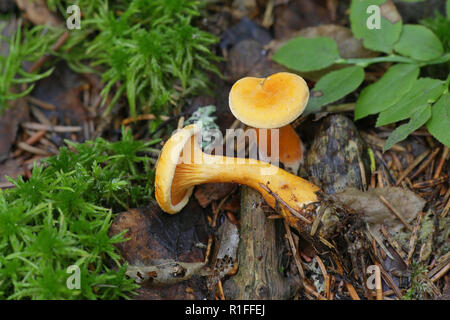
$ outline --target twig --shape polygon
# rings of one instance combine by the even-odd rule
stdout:
[[[303,281],[303,286],[305,290],[305,292],[314,296],[320,300],[328,300],[320,294],[315,290],[314,289],[310,284],[305,281]]]
[[[428,158],[418,169],[415,173],[411,175],[410,179],[414,179],[416,177],[425,170],[434,158],[436,157],[440,150],[440,148],[436,148],[431,154]]]
[[[434,175],[433,178],[437,178],[439,177],[442,170],[444,164],[449,153],[449,147],[444,147],[444,150],[441,156]]]
[[[369,133],[361,132],[361,134],[364,140],[366,140],[368,144],[372,145],[382,150],[385,143],[385,140],[381,139],[378,137]],[[391,150],[399,152],[406,152],[406,149],[403,147],[399,145],[394,145],[391,149]]]
[[[382,195],[379,195],[379,198],[383,203],[390,211],[392,213],[397,217],[408,230],[412,232],[413,230],[413,229],[400,213],[394,208],[392,206]]]
[[[441,217],[444,218],[445,218],[447,214],[450,210],[450,198],[449,198],[446,205],[443,210],[441,214]]]
[[[316,256],[314,257],[318,263],[321,270],[322,274],[324,278],[325,288],[325,297],[329,299],[330,295],[329,293],[330,289],[330,278],[327,272],[324,264],[318,255],[314,255]]]
[[[213,235],[209,235],[208,240],[207,246],[206,248],[204,264],[207,265],[209,262],[209,258],[211,254],[212,250],[212,246],[214,237]]]
[[[402,294],[400,290],[397,286],[393,280],[385,270],[382,264],[379,264],[381,273],[383,278],[388,286],[393,290],[396,296],[400,299],[401,299],[403,295]]]
[[[42,130],[30,135],[30,137],[24,142],[27,144],[31,146],[43,138],[43,137],[46,133],[46,130]],[[16,157],[20,156],[23,152],[23,150],[21,149],[17,149],[14,153],[14,157]]]
[[[51,122],[44,114],[40,109],[34,106],[30,106],[32,107],[30,108],[33,115],[41,124],[51,126],[52,124]]]
[[[448,180],[448,176],[446,174],[442,176],[437,178],[434,178],[430,180],[418,182],[413,184],[412,187],[414,189],[418,189],[431,187],[444,183]]]
[[[430,152],[430,150],[428,150],[424,152],[415,159],[411,165],[410,165],[400,174],[398,179],[397,180],[395,185],[398,186],[403,179],[408,176],[408,175],[421,161],[427,157]]]
[[[301,214],[301,213],[297,211],[291,207],[282,199],[275,193],[268,188],[267,186],[262,183],[259,183],[260,186],[268,193],[272,196],[280,203],[286,208],[296,217],[309,224],[312,224],[312,222]]]
[[[350,295],[353,300],[360,300],[360,298],[357,293],[355,289],[351,283],[347,282],[345,282],[345,285]]]
[[[134,122],[138,121],[147,120],[155,120],[158,118],[153,114],[144,114],[136,117],[127,118],[122,121],[122,125],[127,125]],[[164,121],[165,121],[169,119],[169,117],[165,116],[158,117]]]
[[[57,109],[56,106],[50,103],[43,101],[32,96],[27,96],[27,98],[25,99],[29,100],[27,101],[37,106],[50,111],[53,111]]]
[[[14,187],[17,187],[13,184],[9,182],[0,182],[0,189],[16,188]]]
[[[65,31],[59,38],[56,42],[51,48],[51,51],[56,51],[60,49],[64,44],[67,40],[70,35],[69,31]],[[27,72],[32,73],[37,70],[49,59],[50,55],[51,54],[45,54],[35,62],[29,70],[30,71]]]
[[[78,126],[51,126],[38,123],[30,122],[26,122],[21,124],[24,128],[32,130],[44,130],[52,132],[60,132],[58,133],[67,132],[78,132],[82,131],[82,127]]]
[[[219,294],[219,298],[222,300],[226,300],[223,290],[222,282],[221,279],[219,279],[217,285]]]
[[[438,280],[447,273],[450,269],[450,262],[449,262],[437,273],[430,279],[432,282],[436,282]]]
[[[407,266],[410,266],[411,264],[412,257],[414,253],[418,236],[419,230],[420,230],[422,221],[424,214],[423,212],[420,212],[417,218],[417,220],[412,232],[409,244],[409,250],[406,263],[407,263]]]
[[[288,224],[284,219],[284,226],[286,231],[286,235],[288,239],[289,245],[290,243],[292,253],[299,273],[300,278],[303,279],[305,278],[304,271],[302,267],[301,262],[298,255],[293,238]]]
[[[262,24],[265,28],[269,28],[273,23],[274,19],[273,16],[273,12],[274,4],[275,0],[269,0],[266,6],[266,9],[264,15]]]
[[[30,153],[31,153],[44,156],[48,156],[51,155],[47,152],[41,149],[31,146],[24,142],[19,142],[18,145],[19,148]]]
[[[314,236],[317,230],[321,220],[326,208],[324,205],[321,205],[319,209],[318,213],[312,225],[310,233],[311,236]]]
[[[403,250],[398,242],[390,236],[384,225],[383,226],[382,224],[380,229],[385,238],[388,242],[405,264],[406,265],[407,264],[405,260],[407,257],[407,255]]]
[[[444,267],[450,263],[450,253],[448,253],[438,259],[439,260],[437,266],[435,266],[432,270],[427,273],[427,278],[431,279],[435,278],[436,274],[438,274]]]

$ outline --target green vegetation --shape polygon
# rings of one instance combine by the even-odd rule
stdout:
[[[426,292],[430,291],[427,284],[424,280],[426,276],[426,271],[427,271],[426,267],[413,262],[412,265],[411,279],[411,283],[410,287],[406,293],[403,297],[404,300],[418,300],[423,299]]]
[[[22,34],[21,28],[18,28],[9,39],[1,35],[1,33],[5,26],[3,23],[0,27],[0,44],[3,40],[8,50],[7,56],[0,55],[0,115],[2,115],[9,101],[15,100],[28,94],[34,88],[33,84],[23,91],[19,93],[15,93],[11,90],[14,85],[32,83],[51,74],[52,68],[41,74],[29,73],[23,69],[22,64],[25,61],[33,62],[39,59],[44,53],[48,51],[50,46],[56,39],[55,34],[44,37],[38,35],[43,31],[44,27],[40,26],[33,28],[30,30],[25,30],[25,34]],[[20,19],[16,25],[22,25]]]
[[[447,131],[450,126],[450,95],[449,90],[450,76],[445,79],[434,79],[420,76],[421,68],[431,65],[446,64],[450,61],[449,38],[450,16],[446,17],[438,16],[434,19],[422,22],[428,27],[420,25],[403,25],[401,20],[393,23],[381,16],[380,29],[369,29],[366,25],[369,16],[366,12],[369,5],[382,5],[386,0],[367,0],[363,1],[352,1],[350,19],[352,31],[355,37],[362,40],[365,48],[386,54],[374,58],[358,59],[344,59],[339,56],[337,44],[332,39],[324,37],[308,38],[299,37],[289,41],[275,53],[273,59],[289,68],[302,72],[309,72],[327,68],[335,64],[353,65],[350,67],[330,72],[316,83],[306,110],[307,113],[319,111],[321,107],[341,99],[358,88],[364,80],[364,69],[373,63],[388,62],[395,63],[378,81],[363,88],[356,102],[354,115],[355,121],[374,114],[379,114],[376,126],[383,126],[409,119],[409,122],[400,125],[394,130],[385,143],[384,150],[388,150],[395,144],[405,139],[409,134],[425,125],[433,136],[445,145],[450,146],[450,138]]]
[[[122,233],[110,238],[108,232],[113,217],[113,213],[148,203],[151,198],[154,180],[151,166],[154,160],[151,156],[159,152],[149,147],[158,141],[143,142],[134,140],[130,131],[122,131],[122,140],[110,143],[99,137],[96,141],[79,144],[67,143],[73,151],[65,147],[60,149],[60,154],[45,160],[45,166],[35,167],[31,178],[27,182],[20,177],[14,182],[16,188],[0,192],[0,299],[115,299],[121,297],[125,298],[137,287],[132,280],[125,277],[126,265],[122,265],[114,244],[125,240]],[[81,272],[81,289],[67,289],[66,282],[71,274],[66,272],[67,268],[72,265],[77,265]]]
[[[102,91],[103,103],[108,103],[108,113],[121,97],[126,96],[128,102],[130,115],[135,116],[139,113],[167,114],[171,110],[170,106],[181,106],[183,98],[209,88],[206,72],[220,73],[213,62],[219,60],[210,50],[211,45],[218,41],[214,36],[201,30],[194,25],[194,19],[200,15],[203,2],[190,0],[127,0],[121,1],[53,0],[48,2],[49,8],[61,14],[66,19],[69,15],[66,11],[70,5],[79,5],[81,9],[81,30],[70,30],[70,36],[66,43],[59,51],[52,54],[66,61],[72,69],[78,72],[93,72],[101,74],[104,87]],[[36,37],[38,26],[31,29],[35,36],[26,38],[22,44],[31,43],[42,50],[33,50],[36,56],[40,53],[48,52],[46,44],[51,43],[66,30],[64,25],[59,28],[51,28]],[[11,59],[17,62],[9,68],[8,79],[21,72],[19,65],[24,58],[23,54],[12,52]],[[14,81],[4,82],[5,88],[9,88]],[[20,39],[15,38],[17,47],[20,47]],[[26,78],[31,82],[39,78]],[[0,89],[0,100],[4,90]],[[41,77],[50,74],[45,72]],[[27,49],[19,48],[21,52]]]

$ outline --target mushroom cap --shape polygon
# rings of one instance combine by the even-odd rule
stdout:
[[[232,86],[229,96],[229,104],[231,111],[236,118],[247,125],[257,128],[278,128],[287,125],[296,119],[304,110],[307,104],[309,97],[309,89],[304,79],[296,74],[285,72],[281,72],[272,75],[266,78],[246,77],[239,80]]]
[[[164,144],[156,165],[155,180],[155,198],[163,211],[173,214],[179,212],[187,203],[193,191],[194,187],[188,187],[182,200],[173,205],[172,198],[172,192],[171,188],[176,168],[183,150],[186,144],[194,134],[195,136],[202,129],[194,124],[185,127],[179,130]]]

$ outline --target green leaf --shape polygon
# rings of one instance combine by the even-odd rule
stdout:
[[[441,96],[445,89],[444,82],[436,79],[426,78],[418,78],[415,82],[410,91],[403,96],[400,101],[399,101],[384,111],[380,113],[376,125],[377,127],[385,125],[409,118],[415,113],[421,110],[427,105],[432,103]]]
[[[375,114],[385,110],[398,101],[405,94],[410,90],[419,74],[419,68],[417,65],[409,64],[398,64],[388,69],[388,70],[379,80],[363,89],[356,103],[354,118],[357,120],[365,117],[371,114]]]
[[[416,130],[426,123],[431,116],[431,105],[426,105],[417,112],[413,114],[409,122],[398,127],[394,130],[388,138],[383,148],[383,152],[389,149],[397,143],[402,141],[407,138],[408,135]]]
[[[450,93],[446,92],[431,108],[432,113],[431,118],[427,123],[427,127],[429,131],[435,138],[448,147],[450,147]]]
[[[337,45],[333,39],[325,37],[306,38],[298,37],[289,41],[274,53],[273,60],[293,70],[304,72],[313,71],[323,69],[335,63],[340,58]]]
[[[364,69],[358,65],[340,70],[331,72],[322,77],[316,84],[314,88],[311,92],[311,95],[306,108],[305,113],[310,113],[316,111],[321,107],[338,100],[355,90],[361,84],[364,79]]]
[[[450,19],[450,0],[447,0],[446,5],[446,14],[448,19]]]
[[[382,15],[382,11],[380,11],[380,28],[375,28],[369,29],[368,25],[373,19],[377,13],[377,12],[368,11],[369,6],[375,5],[379,6],[386,2],[386,0],[353,0],[350,9],[351,10],[350,14],[351,28],[353,33],[357,39],[362,39],[364,47],[373,50],[388,53],[392,53],[395,44],[399,38],[402,28],[402,21],[397,21],[396,23],[392,23]]]
[[[441,56],[444,52],[442,44],[438,37],[429,29],[420,25],[404,25],[399,41],[395,45],[395,51],[405,56],[411,57],[416,60],[425,61],[436,59]]]

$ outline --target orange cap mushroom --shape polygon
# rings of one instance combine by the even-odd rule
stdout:
[[[231,111],[236,118],[247,125],[257,128],[264,128],[268,129],[279,128],[279,160],[284,164],[286,169],[292,172],[296,173],[300,165],[303,161],[303,150],[302,143],[295,131],[289,124],[299,116],[304,110],[307,104],[309,97],[309,89],[303,78],[295,74],[285,72],[281,72],[272,75],[264,79],[260,78],[248,77],[238,80],[233,86],[229,95],[229,103]],[[270,131],[265,139],[260,139],[260,131],[257,129],[258,144],[261,150],[266,150],[266,155],[276,161],[270,153],[271,148]]]
[[[286,207],[297,212],[303,212],[307,205],[319,201],[316,192],[320,189],[306,180],[292,174],[268,163],[252,159],[234,158],[207,154],[203,153],[197,142],[200,127],[193,125],[189,125],[175,133],[165,144],[162,150],[156,166],[155,183],[155,194],[158,204],[165,212],[173,214],[179,212],[187,203],[195,185],[213,182],[227,182],[247,185],[259,191],[271,207],[275,209],[277,201],[281,202]],[[288,211],[282,210],[284,214],[289,215]],[[262,174],[262,172],[270,172],[273,174]]]
[[[229,104],[231,111],[236,118],[247,125],[257,128],[279,128],[289,124],[299,116],[304,110],[309,98],[309,89],[304,79],[298,75],[286,72],[280,72],[265,78],[246,77],[239,80],[232,86],[229,96]]]

